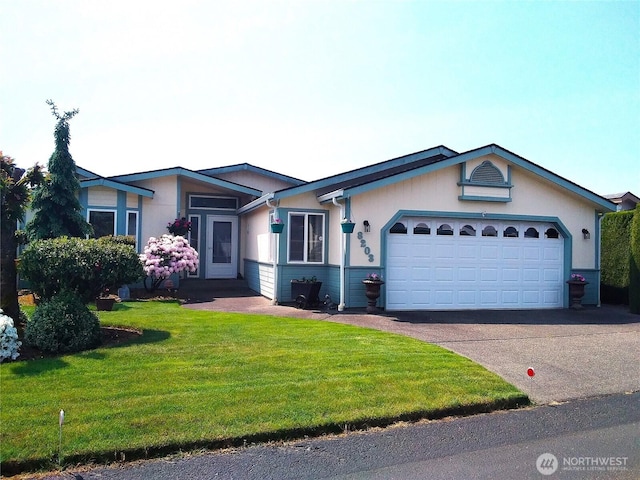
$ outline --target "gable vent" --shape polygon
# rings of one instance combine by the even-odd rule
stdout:
[[[474,183],[495,184],[504,184],[504,178],[502,174],[498,168],[489,161],[485,161],[474,169],[471,174],[470,181]]]

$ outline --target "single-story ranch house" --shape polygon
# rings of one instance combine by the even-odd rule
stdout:
[[[291,302],[291,280],[314,277],[323,282],[321,297],[328,293],[340,309],[367,306],[362,280],[373,272],[385,280],[378,305],[388,310],[528,309],[569,307],[567,280],[574,274],[582,274],[588,281],[583,304],[599,305],[600,261],[600,220],[605,213],[616,211],[616,204],[495,144],[462,153],[440,146],[314,181],[307,182],[244,163],[196,171],[178,167],[105,178],[78,167],[81,203],[98,235],[117,234],[135,235],[139,251],[150,237],[167,233],[167,223],[184,216],[193,223],[189,241],[200,253],[199,269],[187,277],[212,279],[244,277],[251,289],[276,302]],[[343,218],[355,223],[354,233],[342,233]],[[276,220],[285,225],[281,233],[272,233],[271,224]]]

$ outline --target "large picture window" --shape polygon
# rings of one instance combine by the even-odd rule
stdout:
[[[289,213],[288,231],[289,233],[288,244],[289,248],[288,253],[288,262],[315,263],[324,263],[324,242],[325,214],[301,213]]]
[[[94,231],[93,238],[99,238],[104,236],[115,235],[116,233],[116,212],[108,210],[88,210],[88,221],[92,226]]]

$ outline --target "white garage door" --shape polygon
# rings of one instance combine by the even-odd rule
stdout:
[[[553,225],[543,223],[480,221],[445,219],[403,218],[387,235],[386,309],[391,310],[423,310],[559,308],[563,306],[563,239]]]

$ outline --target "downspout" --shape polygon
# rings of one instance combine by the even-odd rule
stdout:
[[[346,234],[341,231],[340,256],[340,302],[338,306],[338,311],[344,311],[345,305],[345,250]],[[332,203],[340,208],[340,219],[345,218],[345,205],[339,203],[334,196],[332,199]]]
[[[274,258],[273,259],[273,298],[271,304],[274,305],[278,305],[278,267],[280,244],[280,234],[276,233],[271,233],[276,237]],[[274,209],[274,220],[280,217],[277,209],[279,205],[279,201],[277,199],[275,205],[271,204],[271,198],[266,198],[266,204],[269,208]]]

